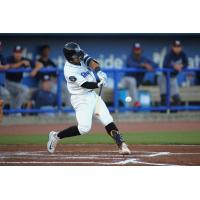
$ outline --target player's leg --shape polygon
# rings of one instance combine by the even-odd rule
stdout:
[[[10,92],[5,88],[6,87],[0,86],[0,99],[1,97],[3,101],[7,103],[8,101],[9,103],[10,96]]]
[[[78,125],[72,126],[63,130],[59,132],[51,131],[49,134],[49,140],[47,146],[48,151],[51,153],[53,153],[59,140],[63,139],[64,138],[77,136],[85,134],[89,132],[91,128],[93,112],[95,104],[94,103],[95,101],[90,98],[85,97],[85,98],[81,100],[78,96],[73,99],[72,97],[72,104],[75,110],[77,122],[78,122]]]
[[[117,145],[119,149],[119,153],[122,154],[129,154],[131,153],[123,138],[118,129],[116,125],[113,121],[113,119],[107,107],[102,99],[100,99],[99,102],[99,114],[100,115],[96,116],[101,122],[104,125],[107,132],[112,138]]]
[[[127,77],[126,80],[127,82],[129,95],[130,95],[133,101],[133,102],[137,102],[139,101],[138,96],[137,82],[135,78],[133,77]]]
[[[59,139],[63,139],[63,138],[76,136],[85,134],[89,132],[91,128],[92,122],[92,118],[93,112],[91,108],[88,103],[83,103],[85,104],[81,104],[76,108],[75,113],[76,111],[76,117],[78,124],[77,126],[73,126],[63,130],[58,133],[57,135]]]
[[[161,105],[164,105],[162,106],[166,105],[166,79],[165,75],[162,74],[158,76],[158,83],[160,91]]]
[[[16,100],[16,108],[20,109],[23,104],[24,103],[25,103],[29,96],[29,91],[28,87],[20,83],[17,83],[16,86],[17,93]]]
[[[28,87],[25,86],[20,83],[16,83],[11,81],[6,81],[6,87],[9,91],[11,96],[11,108],[18,109],[20,109],[22,105],[28,97],[29,93],[29,91]]]
[[[180,96],[179,87],[177,82],[177,78],[176,77],[172,77],[171,79],[170,77],[170,88],[171,94],[174,104],[178,106],[179,105],[181,105],[181,100]]]
[[[13,85],[13,82],[6,80],[5,85],[6,89],[9,91],[10,95],[10,107],[15,109],[16,107],[16,102],[15,99],[16,101],[17,91],[15,85],[14,83]]]
[[[132,99],[132,101],[135,102],[133,103],[138,102],[138,95],[137,82],[135,78],[133,77],[124,77],[121,82],[120,85],[121,87],[126,88],[127,88],[129,95]]]
[[[72,126],[70,127],[65,129],[59,132],[55,131],[51,131],[49,134],[49,139],[47,145],[47,149],[50,153],[54,153],[56,146],[59,140],[60,140],[67,137],[71,137],[79,135],[81,135],[79,131],[77,126]]]

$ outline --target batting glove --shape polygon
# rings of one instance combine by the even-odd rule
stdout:
[[[101,81],[103,79],[104,79],[106,83],[107,77],[106,73],[103,72],[103,71],[99,71],[98,70],[97,75]]]
[[[105,86],[106,84],[106,83],[105,79],[101,79],[99,83],[97,85],[100,89],[101,85]]]

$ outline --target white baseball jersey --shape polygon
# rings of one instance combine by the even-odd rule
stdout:
[[[67,82],[67,86],[70,94],[72,95],[71,98],[71,103],[76,113],[76,120],[77,118],[79,133],[84,134],[90,131],[92,124],[92,120],[93,116],[95,113],[98,96],[94,91],[92,92],[88,92],[93,90],[92,89],[88,89],[81,87],[82,84],[86,82],[96,82],[96,79],[93,73],[87,66],[86,67],[91,59],[87,54],[84,57],[83,62],[81,62],[81,65],[76,65],[72,64],[67,61],[66,62],[64,68],[64,75]],[[106,126],[110,123],[113,122],[113,119],[109,112],[109,111],[104,102],[100,97],[100,99],[98,105],[99,109],[98,114],[100,115],[96,116],[104,126]]]
[[[81,87],[82,84],[86,82],[96,82],[96,79],[92,71],[82,62],[81,61],[81,65],[76,65],[72,64],[67,61],[66,62],[64,68],[64,75],[67,82],[67,86],[70,94],[84,94],[91,90],[92,89],[88,89]]]

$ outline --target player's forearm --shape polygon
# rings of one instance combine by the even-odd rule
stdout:
[[[0,65],[0,70],[5,70],[9,69],[10,66],[8,65]]]
[[[32,107],[33,104],[32,101],[29,101],[27,104],[27,109],[33,108]]]
[[[91,68],[97,73],[100,71],[101,71],[100,64],[94,59],[87,54],[86,53],[83,60],[85,64],[86,65]]]
[[[43,66],[42,63],[38,62],[37,62],[35,67],[32,71],[30,75],[33,77],[35,77],[39,71]]]
[[[100,66],[98,62],[94,60],[91,60],[89,64],[90,67],[97,72],[100,71]]]
[[[95,89],[99,87],[97,82],[86,82],[82,84],[81,87],[88,89]]]
[[[21,67],[23,64],[22,60],[21,62],[15,63],[13,63],[9,64],[11,68],[15,68],[13,69]]]
[[[39,62],[37,62],[34,69],[36,72],[40,72],[39,71],[43,66],[43,64]]]

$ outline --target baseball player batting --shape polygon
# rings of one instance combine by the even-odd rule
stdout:
[[[73,126],[63,130],[59,132],[55,131],[51,131],[49,134],[49,140],[47,144],[47,148],[50,153],[54,153],[58,141],[64,138],[82,135],[87,133],[91,130],[93,116],[97,117],[104,126],[108,134],[112,137],[114,141],[117,145],[120,154],[125,155],[130,154],[131,152],[122,137],[117,127],[113,121],[113,119],[100,95],[100,92],[98,96],[94,90],[94,89],[98,88],[102,89],[102,88],[106,83],[107,75],[102,71],[101,71],[99,63],[94,59],[89,56],[81,49],[79,45],[73,42],[70,42],[64,45],[63,52],[66,59],[64,70],[64,75],[67,82],[67,86],[70,94],[71,94],[71,103],[75,111],[78,125]],[[93,70],[97,75],[100,81],[97,81],[94,75]]]

